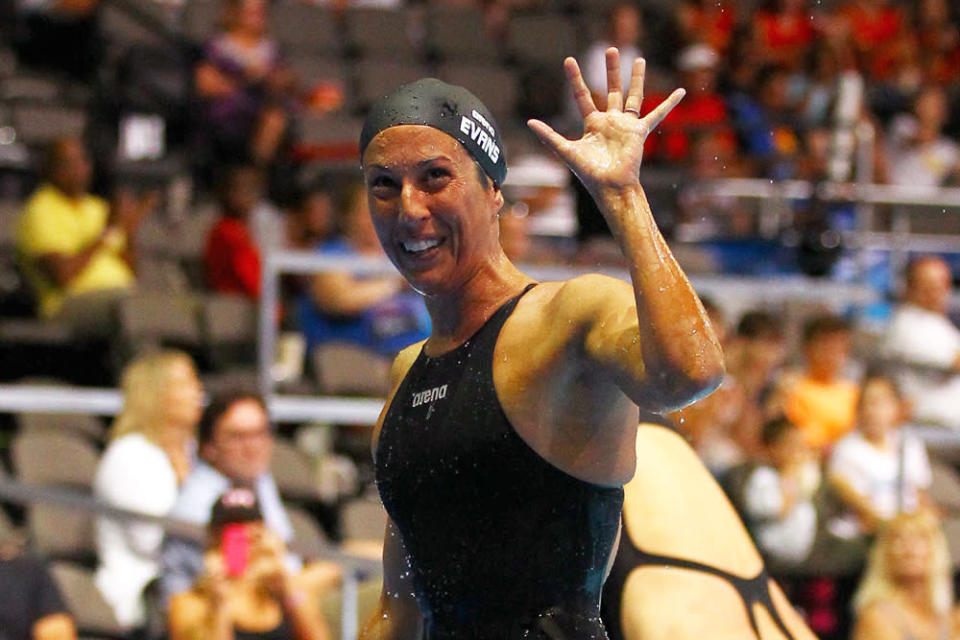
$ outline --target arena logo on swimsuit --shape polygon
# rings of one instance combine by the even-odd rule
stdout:
[[[447,394],[448,385],[444,383],[444,385],[420,392],[415,392],[412,397],[412,407],[417,407],[423,404],[445,398]]]
[[[469,136],[488,156],[494,164],[498,161],[500,154],[500,148],[495,142],[495,132],[489,122],[480,114],[474,109],[471,114],[476,121],[466,116],[462,116],[460,127],[461,132]]]

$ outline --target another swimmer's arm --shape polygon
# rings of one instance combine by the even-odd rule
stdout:
[[[383,587],[379,603],[373,615],[363,628],[358,640],[419,640],[422,634],[422,620],[419,608],[414,596],[404,549],[400,535],[392,521],[388,520],[384,540],[383,563]]]
[[[632,296],[635,309],[628,318],[624,313],[626,302],[621,296],[609,296],[600,316],[593,318],[587,342],[599,360],[617,366],[622,389],[643,407],[659,411],[679,409],[718,387],[724,371],[722,352],[701,303],[659,231],[638,178],[646,137],[685,95],[679,89],[642,119],[622,107],[639,110],[643,91],[645,61],[636,59],[625,104],[620,83],[618,51],[613,48],[607,50],[608,110],[598,111],[574,59],[568,57],[564,66],[584,122],[584,135],[580,140],[568,141],[540,120],[527,123],[573,170],[593,196],[628,260],[632,282]]]

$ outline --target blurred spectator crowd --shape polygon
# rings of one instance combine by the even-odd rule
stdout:
[[[504,131],[510,165],[500,238],[508,257],[523,264],[616,265],[601,219],[567,171],[542,152],[522,123],[533,116],[577,136],[561,69],[563,56],[576,54],[598,105],[605,101],[604,49],[617,45],[627,66],[636,55],[648,58],[645,110],[680,85],[688,95],[649,140],[643,167],[654,212],[690,272],[805,273],[848,279],[851,259],[831,236],[855,229],[855,205],[796,199],[775,236],[774,266],[745,253],[764,233],[754,204],[710,191],[706,182],[726,178],[867,182],[930,187],[960,185],[960,9],[946,0],[816,0],[636,2],[577,0],[158,0],[131,2],[0,0],[0,379],[121,387],[124,409],[109,429],[90,416],[2,416],[3,449],[17,481],[75,489],[110,505],[196,525],[183,531],[37,505],[0,512],[0,570],[30,582],[31,611],[0,629],[29,629],[11,638],[71,638],[70,609],[83,626],[110,635],[169,627],[174,638],[213,637],[212,621],[258,632],[291,624],[311,638],[334,637],[341,570],[314,559],[329,545],[376,559],[384,517],[370,491],[369,431],[353,425],[271,425],[256,386],[257,306],[264,298],[264,263],[277,250],[310,252],[325,258],[383,258],[356,169],[356,143],[365,107],[399,83],[430,74],[468,87],[489,105]],[[955,434],[960,427],[960,334],[951,317],[952,263],[937,256],[917,255],[891,277],[870,284],[898,297],[877,323],[866,327],[843,304],[794,310],[738,308],[727,300],[704,301],[725,348],[728,376],[717,393],[670,417],[730,496],[770,566],[820,637],[866,639],[899,628],[898,638],[960,637],[934,634],[953,607],[950,584],[960,563],[960,458],[948,447],[927,445],[917,424]],[[297,394],[385,396],[390,357],[430,332],[423,301],[397,276],[332,271],[280,276],[276,308],[261,313],[281,330],[269,377],[277,390]],[[851,133],[866,124],[874,134],[869,158],[858,157]],[[27,530],[31,549],[54,560],[51,572],[19,543]],[[237,535],[246,545],[245,567],[234,565]],[[735,258],[716,248],[733,238]]]

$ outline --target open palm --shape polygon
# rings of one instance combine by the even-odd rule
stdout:
[[[677,89],[669,97],[643,118],[639,117],[643,94],[645,61],[641,58],[634,60],[630,84],[625,101],[620,78],[618,49],[611,47],[606,52],[606,65],[608,92],[606,111],[601,111],[596,107],[575,59],[571,57],[564,60],[564,69],[573,89],[574,97],[584,121],[584,134],[579,140],[567,140],[541,120],[529,120],[528,125],[544,143],[558,154],[593,194],[605,189],[618,189],[638,184],[644,144],[647,136],[657,126],[685,95],[684,89]]]

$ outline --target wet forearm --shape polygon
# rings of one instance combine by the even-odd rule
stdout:
[[[614,235],[627,259],[636,300],[641,349],[648,370],[657,370],[669,387],[684,389],[695,397],[715,388],[722,377],[724,369],[722,351],[697,294],[674,257],[656,224],[642,187],[638,185],[629,188],[600,190],[596,199]]]

